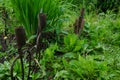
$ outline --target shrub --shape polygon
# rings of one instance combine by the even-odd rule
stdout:
[[[45,13],[47,16],[47,26],[45,30],[46,31],[52,31],[56,29],[58,28],[56,27],[60,27],[61,24],[57,22],[60,22],[61,19],[60,18],[63,14],[63,8],[61,6],[61,2],[58,0],[11,0],[13,6],[16,14],[16,16],[18,20],[21,24],[22,26],[23,24],[26,31],[27,36],[28,38],[33,35],[36,35],[38,27],[38,21],[37,17],[40,12]]]

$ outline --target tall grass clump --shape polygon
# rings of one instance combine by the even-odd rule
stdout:
[[[33,35],[36,35],[38,27],[38,21],[37,17],[40,12],[43,13],[45,13],[47,16],[47,24],[46,28],[43,29],[46,31],[51,31],[57,29],[56,27],[60,27],[60,24],[57,24],[58,20],[59,22],[60,20],[61,15],[63,15],[63,11],[64,11],[61,6],[61,4],[62,6],[61,1],[57,0],[11,0],[12,4],[14,8],[14,10],[16,14],[16,16],[21,25],[23,25],[26,31],[27,38],[29,38]]]

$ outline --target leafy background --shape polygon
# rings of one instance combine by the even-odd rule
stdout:
[[[10,74],[10,69],[12,62],[17,54],[16,41],[15,43],[14,37],[10,37],[15,34],[14,33],[14,27],[22,25],[25,29],[27,34],[28,40],[31,40],[31,36],[36,35],[37,31],[38,24],[37,20],[37,16],[40,11],[46,14],[47,16],[47,24],[46,28],[44,28],[43,32],[51,32],[56,35],[55,36],[51,36],[49,37],[54,37],[54,39],[42,39],[42,42],[46,43],[48,46],[44,49],[40,50],[41,57],[40,60],[37,60],[37,65],[39,65],[37,71],[32,71],[34,72],[30,74],[31,80],[43,79],[48,80],[63,80],[61,79],[70,80],[119,80],[120,68],[120,14],[119,7],[120,3],[119,0],[100,0],[102,1],[94,0],[39,0],[0,0],[0,79],[3,80],[9,80],[11,75]],[[84,14],[85,23],[84,28],[82,32],[80,37],[78,37],[75,33],[74,35],[73,25],[80,14],[79,12],[82,7],[86,8],[85,9],[85,16]],[[14,76],[16,79],[21,80],[21,68],[18,66],[21,65],[19,60],[15,63],[14,70]],[[26,58],[28,54],[25,50],[24,52],[24,56],[25,80],[27,80],[28,66],[29,66],[28,62]],[[1,36],[7,37],[6,41],[7,47],[6,51],[2,51],[2,40]],[[4,21],[4,14],[3,12],[4,8],[8,15],[7,22],[6,24]],[[5,25],[7,25],[8,30],[7,35],[4,35],[5,29]],[[32,52],[34,57],[37,59],[34,50],[30,52]],[[25,47],[31,48],[31,46],[27,46]],[[32,64],[35,65],[33,59]],[[102,2],[104,4],[99,4]]]

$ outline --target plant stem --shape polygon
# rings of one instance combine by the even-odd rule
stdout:
[[[30,76],[31,66],[31,53],[32,52],[28,51],[29,55],[29,66],[28,75],[28,79],[26,80],[30,80]]]
[[[13,76],[13,68],[15,63],[20,56],[18,56],[20,55],[16,56],[11,66],[11,71],[10,69],[11,76],[11,80],[15,80]]]
[[[24,66],[22,57],[22,53],[21,49],[22,48],[18,49],[18,52],[20,56],[21,65],[22,73],[22,80],[24,80]]]

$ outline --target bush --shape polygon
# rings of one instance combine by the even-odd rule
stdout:
[[[119,12],[119,8],[120,2],[119,0],[68,0],[66,1],[70,2],[75,5],[79,7],[85,7],[87,11],[94,11],[92,10],[96,11],[97,10],[99,12],[105,12],[106,14],[107,10],[112,10],[114,12]]]
[[[60,26],[61,28],[61,24],[60,24],[62,20],[62,18],[60,18],[63,14],[64,10],[62,6],[61,8],[62,3],[58,0],[11,0],[13,6],[18,20],[21,24],[22,25],[23,25],[26,31],[27,37],[30,38],[30,36],[35,35],[36,35],[38,27],[38,21],[37,17],[40,12],[45,13],[47,16],[47,26],[45,30],[46,31],[52,31],[59,28]]]
[[[99,8],[101,12],[106,12],[108,10],[113,10],[114,12],[118,12],[119,10],[120,1],[118,0],[99,0],[97,1],[97,5],[96,5],[98,10]],[[101,3],[102,3],[102,4],[101,5]]]

